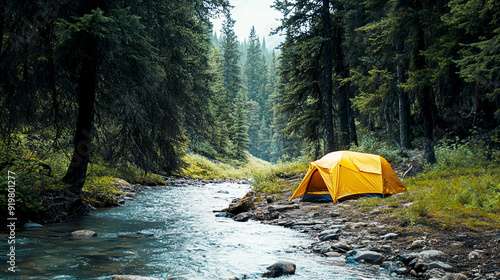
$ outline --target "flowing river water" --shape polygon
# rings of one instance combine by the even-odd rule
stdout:
[[[312,242],[306,235],[290,229],[264,224],[255,221],[236,222],[231,219],[216,217],[212,211],[223,209],[235,198],[240,198],[251,189],[248,185],[223,183],[198,186],[174,187],[157,187],[143,192],[124,206],[92,211],[89,215],[77,221],[63,224],[50,225],[40,228],[18,231],[16,238],[16,263],[19,269],[15,272],[1,271],[2,279],[111,279],[111,275],[131,274],[165,279],[174,275],[184,275],[191,279],[225,279],[231,277],[260,279],[267,266],[279,260],[291,261],[297,265],[296,275],[281,277],[288,280],[342,279],[391,279],[389,276],[367,266],[332,263],[320,256],[307,253],[297,248],[308,246]],[[82,229],[92,230],[98,233],[98,237],[82,239],[72,238],[70,232]]]

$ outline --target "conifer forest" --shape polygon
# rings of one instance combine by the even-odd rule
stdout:
[[[109,1],[105,0],[81,1],[55,0],[14,1],[2,0],[0,6],[0,131],[2,154],[0,169],[13,165],[19,145],[24,145],[33,151],[42,151],[64,155],[67,164],[57,180],[74,194],[80,193],[92,164],[133,166],[147,173],[169,175],[185,166],[184,154],[196,153],[216,161],[242,164],[252,156],[272,163],[291,161],[301,157],[317,158],[331,151],[350,149],[369,137],[403,150],[418,149],[424,151],[426,163],[436,163],[434,148],[438,141],[464,139],[497,131],[500,124],[500,2],[493,0],[358,0],[275,0],[268,3],[281,14],[280,26],[272,32],[284,36],[283,42],[275,49],[267,48],[264,37],[256,35],[255,29],[248,30],[247,38],[236,38],[234,25],[238,18],[233,18],[228,0]],[[33,168],[38,173],[51,173],[51,167],[42,162],[46,157],[40,152]],[[214,30],[210,20],[217,17],[225,19],[221,30]]]

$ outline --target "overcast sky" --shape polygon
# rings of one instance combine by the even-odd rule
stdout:
[[[255,26],[256,33],[262,43],[262,37],[266,37],[266,45],[268,48],[277,46],[283,39],[282,37],[276,35],[271,37],[269,35],[271,30],[279,26],[279,18],[281,18],[281,13],[270,7],[274,1],[272,0],[229,0],[230,4],[235,7],[231,11],[233,19],[236,20],[234,29],[239,41],[242,41],[249,36],[252,26]],[[222,27],[222,23],[224,19],[223,16],[221,18],[213,20],[214,27],[214,31],[216,31],[218,36],[220,36]]]

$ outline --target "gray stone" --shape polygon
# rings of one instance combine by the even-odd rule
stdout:
[[[335,251],[342,253],[345,253],[353,249],[352,248],[349,244],[348,244],[344,242],[336,242],[331,244],[331,248]]]
[[[393,239],[397,237],[399,235],[395,233],[388,233],[380,237],[383,239]]]
[[[482,250],[475,250],[471,252],[470,252],[468,256],[469,260],[481,258],[484,256],[484,251]]]
[[[295,274],[296,266],[294,263],[284,261],[280,261],[275,263],[268,267],[267,268],[268,272],[264,273],[262,277],[273,278],[279,277],[285,275],[290,275]]]
[[[338,240],[339,238],[339,234],[335,233],[330,233],[332,234],[323,235],[319,237],[321,241]]]
[[[253,215],[253,213],[251,212],[242,212],[244,213],[240,213],[233,218],[236,221],[241,222],[245,222],[249,220]]]
[[[331,249],[331,247],[329,243],[318,243],[320,244],[313,247],[313,252],[319,253],[323,254],[327,252]]]
[[[427,269],[439,269],[448,270],[452,270],[453,268],[452,266],[446,263],[438,261],[432,261],[432,262],[425,264],[427,265]]]
[[[426,251],[422,251],[418,253],[417,252],[417,256],[421,258],[434,258],[439,257],[444,255],[445,254],[441,251],[437,250],[424,250]]]
[[[413,242],[406,248],[409,250],[411,250],[419,248],[423,248],[425,246],[426,242],[425,240],[417,240]]]
[[[89,230],[78,230],[73,232],[70,234],[74,237],[83,238],[93,237],[97,236],[97,233],[93,231]]]
[[[328,235],[333,234],[337,234],[340,230],[339,228],[335,228],[333,229],[325,230],[320,232],[319,235],[319,237]]]
[[[374,264],[378,264],[382,263],[384,259],[383,255],[377,252],[371,251],[358,251],[355,256],[349,257],[353,260],[357,262],[364,262]]]
[[[324,255],[327,257],[332,257],[330,258],[336,257],[334,258],[339,257],[343,256],[339,253],[337,252],[333,252],[329,251],[331,252],[326,252]]]

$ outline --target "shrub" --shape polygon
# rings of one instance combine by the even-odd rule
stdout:
[[[116,205],[115,194],[120,193],[112,182],[110,177],[88,177],[82,190],[83,192],[83,199],[87,202],[94,206],[99,207],[104,207],[109,206]]]

